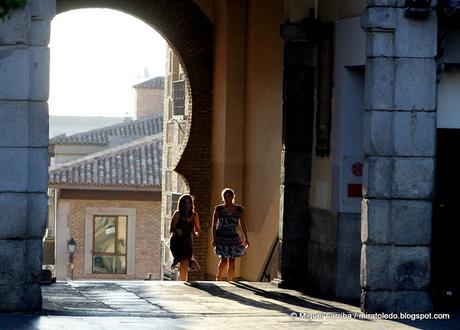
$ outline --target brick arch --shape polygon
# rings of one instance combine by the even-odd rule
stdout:
[[[88,8],[108,8],[120,11],[138,18],[152,27],[166,39],[179,56],[188,77],[192,98],[192,121],[187,143],[176,169],[186,179],[195,198],[197,210],[202,217],[203,223],[207,224],[210,207],[211,185],[211,145],[212,97],[213,25],[195,2],[191,0],[83,0],[57,0],[57,14],[70,10]],[[208,242],[198,242],[198,248],[203,249]]]

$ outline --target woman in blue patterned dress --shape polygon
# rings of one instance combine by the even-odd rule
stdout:
[[[212,224],[212,244],[216,253],[220,258],[218,266],[218,272],[216,280],[221,281],[223,274],[227,267],[227,281],[233,281],[235,266],[235,258],[246,255],[246,251],[249,246],[246,224],[245,224],[242,207],[233,203],[235,195],[233,190],[229,188],[225,188],[222,192],[222,197],[224,204],[217,205],[214,210]],[[237,232],[237,227],[240,222],[245,240],[242,242]]]

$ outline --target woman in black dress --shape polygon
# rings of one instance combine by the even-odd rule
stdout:
[[[200,268],[198,263],[193,256],[193,235],[199,235],[201,230],[199,216],[194,210],[193,197],[188,194],[184,194],[179,198],[177,209],[172,218],[170,228],[170,232],[172,235],[170,241],[170,249],[174,257],[174,261],[170,268],[176,268],[179,263],[179,280],[183,281],[187,281],[189,268],[196,270]]]
[[[212,244],[215,249],[215,253],[220,257],[216,280],[221,281],[223,273],[227,267],[227,281],[233,281],[235,266],[235,258],[246,255],[246,251],[249,246],[246,224],[245,225],[242,206],[233,204],[235,195],[233,190],[229,188],[225,188],[222,192],[222,197],[224,204],[217,205],[214,210],[212,225],[212,232],[213,236]],[[245,239],[243,242],[238,234],[237,229],[240,222]]]

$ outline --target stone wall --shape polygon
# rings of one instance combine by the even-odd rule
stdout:
[[[335,284],[338,280],[336,275],[337,265],[337,245],[338,235],[337,230],[338,224],[337,215],[327,210],[311,209],[309,237],[307,242],[308,260],[308,269],[307,286],[310,292],[319,294],[331,297],[335,296]]]
[[[361,247],[360,236],[360,215],[355,213],[334,213],[328,210],[310,209],[310,226],[307,252],[308,250],[308,270],[307,287],[310,292],[317,293],[323,295],[351,301],[359,301],[360,295],[360,284],[359,280],[360,268],[360,251]]]
[[[336,268],[337,280],[335,284],[336,298],[359,302],[361,290],[360,287],[360,255],[361,245],[360,236],[361,230],[360,213],[338,213],[337,256],[337,261]]]
[[[308,276],[308,256],[307,245],[311,221],[309,208],[311,176],[311,167],[313,135],[316,63],[316,46],[315,42],[319,27],[314,20],[307,20],[303,23],[295,24],[287,24],[282,27],[282,35],[285,41],[284,52],[284,83],[283,106],[283,125],[281,163],[280,212],[280,226],[279,230],[280,248],[280,269],[282,285],[288,287],[301,288],[306,286],[305,280]]]
[[[412,19],[405,16],[405,1],[370,0],[362,21],[367,35],[367,54],[365,92],[364,147],[365,154],[363,182],[362,223],[361,285],[362,289],[361,308],[368,312],[425,312],[432,309],[428,288],[431,276],[430,270],[431,217],[434,175],[436,120],[436,70],[437,20],[435,10],[425,19]]]
[[[49,51],[48,46],[51,20],[55,12],[55,2],[50,0],[28,0],[25,9],[14,10],[9,18],[0,21],[0,205],[0,311],[25,311],[40,310],[42,304],[41,291],[39,282],[42,262],[42,239],[44,235],[47,220],[48,108],[47,104],[48,94]]]

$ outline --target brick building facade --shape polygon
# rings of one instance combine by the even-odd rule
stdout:
[[[151,279],[160,280],[160,241],[161,235],[160,216],[160,206],[159,193],[156,198],[148,195],[145,196],[151,200],[142,201],[128,200],[112,200],[103,192],[98,192],[100,200],[77,199],[76,197],[61,197],[59,201],[60,205],[60,221],[58,225],[58,235],[67,230],[70,237],[74,239],[77,244],[77,248],[73,258],[73,273],[69,267],[68,263],[57,265],[58,277],[65,271],[65,278],[82,279],[144,279],[151,273]],[[94,248],[87,241],[92,240],[93,234],[90,222],[95,215],[109,215],[113,216],[124,215],[128,216],[128,222],[136,222],[132,227],[128,226],[127,243],[128,247],[127,258],[127,264],[133,263],[124,274],[97,274],[92,272],[88,260],[91,254],[90,249]],[[57,244],[65,249],[66,240],[58,240]],[[58,254],[66,253],[61,248]],[[64,196],[69,192],[61,191]],[[134,247],[133,251],[129,251],[129,247]],[[140,200],[142,193],[137,193]],[[84,197],[84,191],[80,198]]]
[[[164,138],[162,182],[162,222],[163,228],[162,237],[163,251],[164,251],[162,263],[164,279],[175,279],[178,274],[170,269],[173,259],[169,246],[170,235],[169,230],[172,216],[177,207],[177,203],[179,198],[182,194],[190,192],[190,188],[187,182],[175,169],[184,149],[186,141],[190,132],[191,115],[190,98],[190,88],[188,80],[180,63],[180,59],[168,45],[166,48],[166,67],[164,97]],[[205,259],[201,256],[195,255],[200,263]],[[191,273],[190,278],[196,277],[196,274]]]
[[[149,272],[151,279],[160,279],[161,219],[161,180],[162,134],[159,133],[95,153],[50,167],[49,178],[50,189],[54,189],[55,241],[55,271],[57,279],[76,278],[145,278]],[[66,244],[73,238],[78,246],[72,264]]]
[[[45,241],[45,261],[51,262],[55,266],[46,266],[54,269],[58,281],[69,278],[78,279],[139,279],[148,278],[157,280],[161,278],[160,260],[161,250],[161,178],[163,142],[163,113],[153,111],[151,115],[139,119],[68,136],[62,135],[49,140],[54,162],[49,171],[50,206],[49,211],[48,235]],[[71,258],[67,249],[67,244],[72,238],[77,245],[77,250]],[[55,255],[55,260],[49,257],[50,252]],[[49,248],[52,242],[54,249]]]

